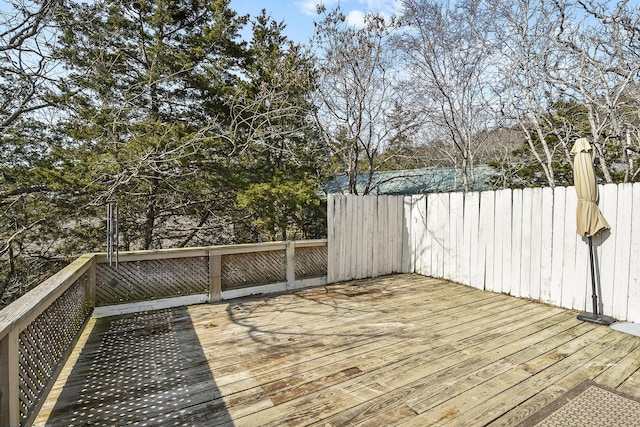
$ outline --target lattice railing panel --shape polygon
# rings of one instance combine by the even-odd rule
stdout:
[[[22,421],[26,418],[37,404],[53,375],[63,361],[67,351],[76,338],[91,311],[87,295],[87,273],[80,278],[19,334],[19,367],[18,371],[19,383],[20,416]]]
[[[223,255],[221,274],[222,290],[237,289],[252,286],[282,282],[286,281],[286,259],[284,250],[276,250],[274,251],[269,251],[240,254],[231,254]]]
[[[209,286],[208,257],[190,257],[186,258],[179,258],[120,262],[117,267],[104,264],[98,264],[97,269],[96,294],[96,305],[100,306],[198,294],[208,292]]]
[[[320,277],[327,275],[327,247],[326,246],[296,247],[295,250],[295,275],[296,279],[302,279]]]

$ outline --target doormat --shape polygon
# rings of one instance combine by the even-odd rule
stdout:
[[[589,427],[638,427],[640,422],[640,399],[625,394],[610,388],[604,387],[590,380],[586,380],[581,383],[539,411],[535,413],[519,425],[523,427],[530,427],[534,426],[543,427],[574,426]]]

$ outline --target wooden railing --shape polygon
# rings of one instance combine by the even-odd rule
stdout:
[[[89,254],[81,257],[0,312],[0,426],[30,425],[91,314],[104,316],[122,313],[230,299],[253,294],[280,292],[303,287],[326,284],[327,260],[327,240],[312,240],[308,241],[282,242],[120,253],[117,265],[109,265],[106,254]]]

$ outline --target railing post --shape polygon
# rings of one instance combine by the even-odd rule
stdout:
[[[0,426],[17,426],[20,424],[19,406],[19,395],[18,354],[19,350],[18,341],[18,331],[10,331],[4,338],[0,340]]]
[[[286,275],[287,289],[295,289],[295,241],[288,241],[286,245],[285,253],[286,259]]]
[[[221,290],[221,279],[222,255],[217,251],[213,250],[209,252],[209,302],[219,301],[222,299]]]
[[[88,277],[87,284],[88,287],[87,292],[87,302],[90,308],[95,308],[96,304],[96,291],[97,269],[97,262],[95,254],[91,260],[91,265],[87,272]]]

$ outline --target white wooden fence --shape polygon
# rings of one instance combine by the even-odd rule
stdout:
[[[591,311],[591,282],[587,241],[576,234],[575,214],[577,199],[574,187],[493,190],[477,193],[446,193],[412,196],[330,196],[328,203],[328,283],[400,272],[412,272],[450,280],[478,288],[536,300],[565,308]],[[619,320],[640,322],[640,183],[600,186],[600,207],[612,230],[600,234],[592,239],[596,250],[596,274],[600,288],[599,309]]]

